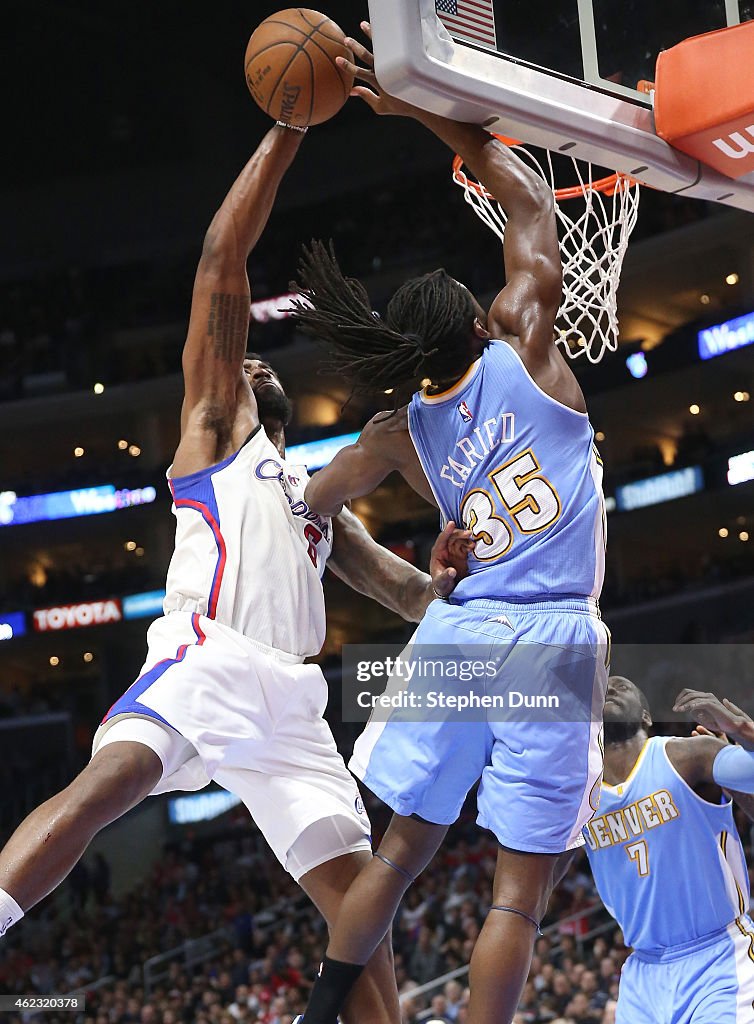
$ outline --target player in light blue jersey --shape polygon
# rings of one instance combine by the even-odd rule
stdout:
[[[729,797],[720,788],[732,789],[748,814],[754,806],[751,798],[740,794],[754,792],[754,722],[732,705],[720,703],[713,695],[686,690],[679,696],[675,710],[688,712],[704,725],[724,732],[748,748],[730,746],[714,736],[648,738],[652,720],[645,695],[630,681],[622,677],[610,677],[605,706],[605,778],[598,812],[584,829],[588,856],[600,897],[623,930],[626,944],[634,948],[621,974],[616,1024],[741,1024],[754,1022],[754,925],[748,915],[750,893],[747,868]]]
[[[404,284],[391,299],[384,320],[376,313],[362,284],[344,277],[331,250],[315,243],[301,263],[303,301],[296,312],[301,327],[327,344],[333,368],[352,382],[354,391],[395,394],[396,412],[375,416],[354,445],[343,450],[307,487],[306,500],[318,512],[337,512],[348,499],[367,494],[395,469],[449,521],[465,526],[474,541],[468,575],[459,582],[451,602],[433,601],[412,641],[410,660],[439,645],[493,653],[501,666],[495,678],[496,699],[505,702],[525,690],[530,700],[565,701],[551,716],[500,714],[499,720],[461,721],[451,711],[442,721],[415,721],[400,708],[386,721],[371,721],[356,746],[350,769],[396,812],[376,858],[354,883],[340,913],[305,1020],[307,1024],[333,1024],[342,997],[388,926],[406,888],[429,862],[479,776],[479,822],[497,835],[500,847],[491,908],[472,958],[469,1022],[509,1022],[513,1017],[530,964],[533,941],[546,907],[559,856],[584,842],[580,831],[593,812],[602,768],[600,745],[608,637],[597,606],[603,575],[605,538],[602,469],[579,384],[554,343],[562,274],[552,192],[513,152],[476,125],[458,123],[414,108],[385,94],[377,83],[369,50],[349,40],[364,67],[344,63],[367,84],[354,90],[378,113],[406,115],[420,121],[457,153],[506,209],[505,286],[486,313],[467,288],[441,269]]]

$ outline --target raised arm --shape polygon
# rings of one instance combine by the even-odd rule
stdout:
[[[388,95],[381,90],[374,72],[374,59],[369,50],[357,41],[349,39],[348,44],[365,66],[359,67],[339,57],[337,62],[368,84],[353,89],[377,114],[397,114],[411,117],[423,124],[460,156],[468,167],[505,209],[508,216],[504,251],[506,284],[493,303],[489,313],[489,327],[494,337],[513,336],[536,356],[550,357],[553,348],[555,319],[561,298],[562,272],[552,192],[541,177],[516,156],[514,152],[477,125],[456,122],[419,109]],[[370,36],[368,23],[361,23],[365,33]]]
[[[225,457],[256,424],[256,404],[242,368],[247,341],[251,297],[246,265],[249,255],[267,223],[280,182],[298,150],[303,133],[276,126],[269,131],[233,185],[207,230],[194,284],[190,320],[182,359],[185,393],[181,419],[181,442],[173,465],[176,476],[192,472]]]

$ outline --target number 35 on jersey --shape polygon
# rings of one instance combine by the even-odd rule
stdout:
[[[562,509],[561,501],[554,487],[541,472],[541,467],[532,449],[528,448],[488,474],[491,489],[475,488],[467,493],[461,505],[461,516],[464,527],[471,531],[477,545],[474,555],[478,561],[494,561],[504,556],[512,546],[514,539],[514,529],[523,534],[538,533],[553,525],[559,519]]]

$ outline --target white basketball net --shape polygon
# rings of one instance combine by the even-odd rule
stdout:
[[[563,276],[563,295],[555,325],[555,339],[573,360],[584,354],[591,363],[598,363],[607,351],[616,351],[618,343],[617,293],[623,261],[638,214],[639,184],[622,175],[594,182],[592,178],[592,165],[583,173],[576,159],[571,157],[578,183],[571,189],[556,189],[551,153],[547,150],[547,168],[523,145],[507,143],[549,183],[555,194],[555,208],[558,219]],[[452,179],[464,189],[464,197],[485,224],[504,241],[507,218],[504,208],[482,186],[467,176],[460,161],[456,157]]]

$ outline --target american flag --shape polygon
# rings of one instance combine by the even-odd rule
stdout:
[[[477,44],[497,49],[493,0],[435,0],[437,15],[453,37],[465,40]]]

